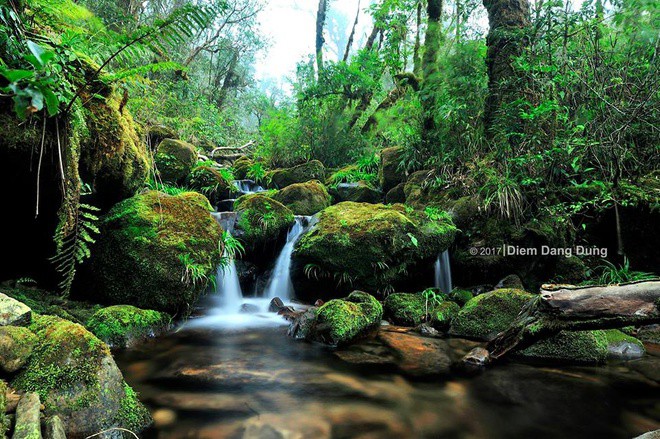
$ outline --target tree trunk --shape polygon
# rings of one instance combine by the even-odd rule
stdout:
[[[488,12],[490,29],[487,38],[487,44],[488,48],[486,60],[489,82],[489,91],[486,101],[484,119],[487,136],[492,139],[494,128],[498,123],[502,107],[518,99],[521,95],[520,85],[515,83],[516,74],[512,65],[514,58],[522,54],[529,42],[525,32],[530,25],[530,9],[528,0],[482,0]]]
[[[442,37],[442,25],[441,21],[442,9],[442,0],[428,0],[427,7],[427,27],[424,45],[424,53],[422,59],[422,64],[423,80],[421,90],[422,100],[422,106],[424,114],[423,131],[423,136],[425,140],[429,140],[429,136],[435,129],[435,120],[433,112],[434,102],[434,86],[438,80],[438,55],[440,48]]]
[[[228,95],[231,88],[235,88],[239,82],[239,76],[235,73],[238,66],[239,57],[237,53],[234,53],[223,81],[222,87],[219,91],[218,96],[216,100],[217,108],[222,109],[226,101]]]
[[[488,349],[493,360],[497,360],[513,350],[523,348],[541,339],[546,338],[562,330],[578,331],[585,330],[618,328],[633,325],[660,323],[660,281],[642,281],[620,285],[581,287],[557,285],[544,285],[539,296],[528,304],[509,328],[489,343]]]
[[[422,9],[422,4],[420,0],[417,5],[416,31],[415,40],[413,55],[413,73],[418,77],[422,75],[421,66],[421,60],[420,56],[421,46],[421,31]]]
[[[351,47],[353,43],[356,29],[358,23],[360,11],[360,5],[361,1],[359,0],[358,1],[358,6],[356,15],[348,41],[346,47],[343,58],[343,62],[347,62],[350,52]]]
[[[327,0],[319,0],[316,22],[316,37],[315,41],[316,53],[316,60],[318,73],[320,76],[320,73],[323,68],[323,55],[322,53],[325,40],[323,35],[328,7]]]

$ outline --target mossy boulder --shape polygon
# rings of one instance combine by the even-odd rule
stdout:
[[[424,215],[380,204],[345,202],[327,208],[320,213],[317,224],[297,242],[293,258],[293,279],[302,288],[297,288],[299,296],[308,291],[327,299],[349,287],[384,292],[410,281],[415,275],[416,267],[430,268],[438,254],[449,246],[453,240],[455,228],[448,217],[429,218]],[[327,290],[328,280],[339,285],[331,292]],[[320,298],[309,296],[312,301]]]
[[[28,361],[37,342],[37,337],[28,329],[24,327],[8,326],[4,326],[0,328],[0,369],[7,373],[13,373],[21,369]]]
[[[391,322],[398,325],[407,326],[416,326],[428,320],[429,313],[431,310],[428,303],[422,294],[402,293],[394,293],[387,296],[383,303],[384,317]]]
[[[178,140],[179,138],[178,133],[172,128],[162,125],[151,125],[146,129],[147,141],[148,145],[152,150],[156,150],[158,146],[163,140],[168,138]]]
[[[378,170],[378,174],[381,188],[385,192],[391,191],[390,190],[405,181],[405,173],[399,170],[400,161],[401,163],[403,148],[396,146],[383,149],[380,154],[380,161]]]
[[[448,300],[452,301],[456,303],[461,306],[465,305],[468,301],[472,299],[474,295],[473,295],[472,291],[464,289],[459,288],[455,288],[449,293],[447,295]]]
[[[331,205],[331,198],[325,186],[317,180],[313,180],[303,183],[296,183],[286,187],[275,194],[273,198],[287,207],[296,215],[303,215],[308,216],[313,215]]]
[[[426,170],[420,170],[409,175],[404,186],[404,193],[406,197],[406,204],[418,208],[423,208],[427,206],[441,206],[445,203],[447,198],[446,194],[432,187],[428,182],[432,175],[432,171]]]
[[[634,337],[625,333],[622,330],[612,329],[610,330],[604,330],[607,340],[608,357],[614,359],[621,359],[625,360],[643,357],[646,352],[644,345],[641,341]]]
[[[208,198],[212,205],[216,206],[220,201],[228,199],[233,188],[233,177],[231,173],[216,167],[205,164],[197,164],[191,171],[186,178],[185,182],[185,186],[198,192],[203,194]]]
[[[330,300],[317,309],[315,323],[309,334],[309,339],[334,346],[341,346],[349,344],[367,335],[379,326],[383,315],[383,308],[379,301],[369,294],[359,291],[353,291],[347,298]]]
[[[102,97],[98,94],[83,99],[86,103],[83,111],[88,135],[81,143],[79,172],[82,180],[91,185],[97,202],[104,206],[109,206],[133,195],[144,186],[151,164],[150,156],[145,143],[136,130],[135,124],[129,111],[122,106],[123,95],[114,89]]]
[[[381,191],[375,188],[367,182],[363,181],[348,183],[340,183],[334,186],[331,190],[331,194],[337,202],[351,201],[356,202],[373,203],[371,204],[380,203],[383,201],[383,195]]]
[[[276,245],[286,234],[295,221],[293,212],[281,203],[263,195],[253,194],[240,197],[235,203],[234,209],[237,213],[236,235],[244,244],[247,254],[259,250],[268,249]]]
[[[255,162],[247,156],[240,156],[232,165],[232,172],[236,179],[240,180],[248,178],[248,174],[251,168]]]
[[[404,203],[406,202],[405,189],[404,191],[405,185],[404,183],[400,183],[391,189],[386,193],[385,200],[386,204]]]
[[[501,289],[476,296],[466,303],[453,320],[449,331],[451,335],[482,340],[491,340],[500,332],[507,329],[523,308],[535,296],[522,290],[512,289]]]
[[[3,438],[7,437],[7,433],[10,427],[11,420],[6,413],[7,400],[6,395],[8,388],[7,384],[4,380],[0,380],[0,437]]]
[[[455,317],[457,316],[460,310],[460,306],[456,303],[451,301],[445,301],[434,307],[431,313],[430,323],[432,327],[440,331],[446,331],[450,326]]]
[[[526,348],[515,353],[517,357],[543,362],[578,363],[602,363],[608,358],[608,343],[607,336],[605,331],[595,330],[597,331],[562,331],[546,339],[541,340]]]
[[[70,437],[85,437],[113,427],[124,428],[139,432],[151,423],[149,412],[138,401],[135,394],[125,382],[110,353],[109,347],[82,326],[54,316],[40,316],[35,318],[30,328],[39,339],[27,367],[14,378],[12,385],[15,389],[38,393],[45,408],[44,415],[49,416],[57,415],[61,418]]]
[[[111,347],[129,347],[140,341],[158,334],[168,327],[171,320],[169,315],[157,311],[140,309],[129,305],[117,305],[105,308],[96,312],[85,325],[92,333]]]
[[[292,184],[299,183],[303,183],[312,180],[317,180],[324,181],[326,174],[324,165],[319,160],[314,160],[289,168],[276,169],[268,172],[265,179],[270,180],[273,185],[278,188],[283,188]]]
[[[101,220],[101,232],[92,255],[91,268],[95,297],[111,304],[128,304],[143,308],[166,312],[171,314],[188,315],[204,288],[206,279],[214,274],[221,257],[221,227],[211,215],[208,200],[201,194],[190,192],[172,196],[156,191],[148,191],[117,204]]]
[[[155,164],[163,183],[174,184],[182,183],[190,173],[198,160],[197,152],[194,145],[188,143],[180,140],[168,139],[164,139],[159,145],[155,157]]]
[[[656,344],[660,344],[660,324],[654,324],[652,325],[648,325],[641,327],[637,333],[637,338],[647,343]]]

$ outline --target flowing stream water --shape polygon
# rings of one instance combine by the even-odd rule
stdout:
[[[451,273],[451,269],[448,250],[446,250],[440,254],[437,259],[434,266],[435,279],[435,287],[440,289],[442,292],[447,293],[451,292],[453,288],[452,281]]]

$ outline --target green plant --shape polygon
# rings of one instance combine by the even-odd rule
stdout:
[[[54,236],[54,240],[56,244],[56,254],[50,259],[61,278],[58,286],[64,296],[68,296],[75,276],[77,266],[91,256],[90,245],[95,242],[94,237],[100,233],[96,223],[100,219],[95,215],[100,209],[90,205],[80,203],[78,207],[73,229],[70,230],[63,227],[63,221],[58,226]]]
[[[244,253],[244,248],[240,241],[232,236],[228,231],[222,231],[222,241],[224,250],[223,255],[223,263],[227,263],[229,260],[233,260],[241,257]]]
[[[179,254],[179,259],[183,266],[181,282],[187,285],[205,287],[210,283],[215,283],[215,278],[207,274],[210,270],[209,264],[199,264],[194,261],[190,253]]]
[[[606,260],[603,260],[603,265],[596,267],[595,272],[599,273],[598,282],[603,285],[607,285],[646,280],[654,279],[658,277],[652,273],[631,270],[629,258],[625,257],[622,265],[618,266]]]
[[[430,311],[444,302],[444,296],[429,288],[423,291],[422,295],[425,301],[425,314],[426,316],[430,315]]]

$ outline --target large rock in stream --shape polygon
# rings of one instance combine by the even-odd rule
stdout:
[[[424,283],[424,277],[417,272],[428,273],[428,280],[432,279],[432,266],[437,255],[451,244],[456,230],[451,220],[447,216],[429,217],[423,212],[407,211],[401,206],[390,207],[379,204],[344,202],[327,208],[319,214],[318,223],[297,242],[293,258],[293,278],[299,298],[313,301],[319,298],[326,299],[335,298],[356,288],[376,292],[390,291],[403,283],[409,289],[420,283]]]
[[[286,187],[275,194],[273,198],[289,208],[296,215],[300,215],[311,216],[331,205],[331,198],[325,186],[317,180],[313,180],[305,183],[297,183]]]
[[[12,387],[21,390],[38,393],[44,406],[44,416],[58,415],[66,427],[68,436],[72,438],[81,438],[112,427],[122,427],[138,432],[144,429],[151,421],[148,411],[138,400],[135,393],[124,381],[121,373],[111,355],[108,346],[80,325],[54,316],[40,316],[35,318],[30,328],[38,338],[38,343],[25,369],[16,376],[12,382]]]
[[[168,139],[164,139],[158,146],[155,156],[155,165],[163,182],[171,184],[182,183],[190,173],[197,162],[198,156],[194,145],[188,143],[180,140]]]
[[[311,161],[289,168],[282,168],[269,171],[265,177],[277,188],[283,188],[292,184],[299,183],[303,183],[312,180],[317,180],[324,181],[325,179],[326,171],[324,165],[319,160],[311,160]]]
[[[100,235],[92,253],[91,268],[93,281],[87,286],[99,300],[114,304],[129,304],[145,309],[151,309],[180,315],[189,313],[205,286],[207,278],[213,275],[221,257],[221,227],[211,215],[208,200],[202,195],[192,192],[172,196],[156,191],[148,191],[119,203],[102,218]]]

